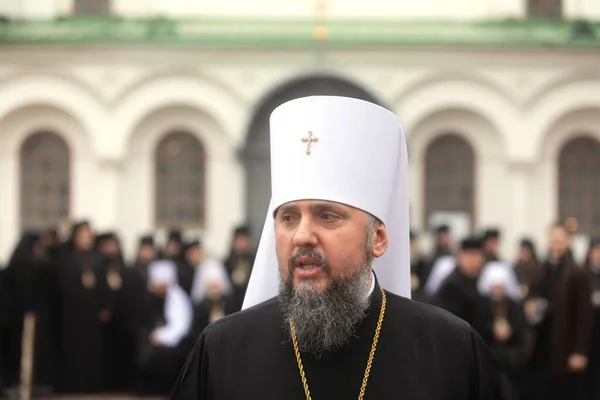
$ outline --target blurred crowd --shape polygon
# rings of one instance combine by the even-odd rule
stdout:
[[[60,394],[125,393],[142,396],[164,396],[168,395],[186,358],[204,327],[223,316],[240,310],[254,260],[250,230],[243,226],[236,228],[232,236],[231,251],[225,261],[207,258],[200,241],[185,241],[180,231],[172,230],[165,245],[161,249],[150,236],[140,238],[135,260],[129,264],[124,260],[118,236],[111,232],[96,233],[90,223],[82,221],[73,225],[70,236],[63,243],[56,231],[26,232],[19,241],[5,269],[0,271],[0,395],[20,386],[22,382],[32,382],[33,397]],[[34,330],[24,329],[27,320],[34,320]],[[29,345],[33,351],[24,351]]]
[[[432,257],[424,257],[419,254],[417,235],[411,234],[411,268],[413,299],[441,307],[468,322],[487,343],[509,379],[514,399],[529,400],[584,400],[600,399],[600,239],[591,240],[585,264],[577,266],[572,253],[570,233],[562,224],[555,224],[548,231],[548,250],[538,255],[535,244],[526,238],[521,240],[515,260],[501,260],[497,254],[502,234],[496,229],[489,229],[482,236],[465,238],[457,249],[451,249],[451,232],[447,226],[441,226],[437,231],[436,247]]]
[[[136,395],[168,395],[196,339],[206,326],[241,309],[255,256],[249,229],[241,225],[233,231],[230,252],[225,260],[209,259],[200,241],[185,241],[178,230],[171,231],[164,246],[158,247],[151,235],[140,238],[135,261],[125,263],[118,236],[110,232],[96,233],[88,222],[82,221],[72,227],[70,237],[63,243],[56,231],[26,232],[16,247],[8,265],[0,274],[0,389],[18,388],[22,380],[33,382],[33,395],[100,393],[128,393]],[[435,247],[431,255],[420,254],[418,235],[411,231],[411,279],[413,299],[444,308],[472,325],[487,343],[509,378],[515,399],[531,400],[566,399],[600,399],[600,240],[592,240],[585,265],[577,265],[572,256],[569,232],[560,223],[549,228],[549,247],[542,255],[531,240],[522,239],[515,260],[503,260],[497,255],[502,233],[490,228],[481,236],[466,237],[456,243],[448,226],[440,226],[436,232]],[[34,330],[23,330],[27,319],[34,321]],[[32,353],[23,350],[30,344]]]

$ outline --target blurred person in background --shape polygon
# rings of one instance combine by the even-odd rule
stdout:
[[[243,302],[254,263],[255,256],[255,252],[252,245],[252,239],[249,227],[245,226],[239,226],[234,231],[229,255],[224,263],[230,279],[233,285],[234,296],[236,305],[235,306],[236,310],[240,310]]]
[[[504,265],[498,263],[487,268],[483,271],[478,284],[479,290],[488,306],[484,311],[490,312],[484,317],[486,319],[483,337],[503,369],[512,386],[512,398],[518,400],[523,371],[527,361],[529,337],[528,326],[521,303],[514,300],[509,294],[519,288],[511,288],[514,284],[510,272]]]
[[[157,250],[152,236],[144,236],[140,238],[135,261],[131,267],[122,269],[122,289],[118,291],[117,302],[117,313],[115,317],[119,324],[121,345],[124,350],[120,357],[121,366],[116,376],[119,389],[124,389],[128,392],[135,390],[139,379],[138,358],[142,345],[139,339],[140,332],[143,327],[145,315],[148,311],[147,293],[150,285],[148,278],[149,265],[157,259]]]
[[[168,234],[167,240],[164,247],[162,257],[169,259],[177,263],[178,262],[183,261],[183,240],[181,232],[176,229],[172,229]]]
[[[484,233],[482,246],[486,263],[494,261],[500,261],[498,254],[500,246],[500,242],[501,236],[500,230],[495,228],[489,228]]]
[[[136,256],[134,263],[133,268],[138,271],[143,279],[146,280],[148,276],[148,265],[153,261],[157,259],[158,253],[154,240],[153,236],[143,236],[139,241]]]
[[[6,284],[10,293],[11,305],[9,312],[8,331],[5,355],[7,362],[8,382],[11,386],[20,384],[21,362],[21,352],[23,341],[23,327],[25,317],[28,313],[35,317],[35,327],[33,339],[34,352],[33,367],[33,395],[48,395],[52,393],[55,381],[56,361],[55,347],[56,343],[56,327],[55,314],[57,306],[56,290],[55,261],[56,254],[52,252],[54,243],[48,237],[48,232],[41,234],[36,231],[27,231],[22,237],[16,247],[6,270]]]
[[[418,245],[418,236],[412,229],[410,232],[410,249],[411,271],[411,285],[412,299],[418,301],[425,301],[425,297],[424,288],[429,276],[429,265],[428,263],[420,252]]]
[[[191,329],[193,317],[192,305],[187,295],[177,282],[177,268],[173,260],[156,260],[149,265],[149,291],[146,295],[147,303],[141,334],[139,360],[139,373],[137,387],[137,393],[147,395],[168,395],[183,364],[187,350],[180,347],[180,343],[185,340]]]
[[[195,307],[195,325],[197,329],[203,330],[205,327],[223,317],[236,311],[233,295],[233,289],[225,268],[220,262],[213,260],[203,260],[196,273],[192,295],[192,300]]]
[[[543,264],[538,275],[532,278],[529,295],[525,305],[525,311],[530,323],[534,324],[534,337],[532,357],[528,369],[528,382],[531,386],[528,391],[530,398],[542,400],[572,400],[585,399],[585,374],[589,360],[589,350],[594,318],[594,311],[591,300],[592,295],[590,274],[575,264],[570,252],[570,234],[562,224],[554,224],[549,231],[549,249],[547,259]]]
[[[452,244],[452,236],[449,225],[440,225],[436,230],[435,247],[433,256],[431,262],[432,266],[438,258],[446,256],[453,255]]]
[[[189,281],[189,285],[190,285],[188,293],[193,299],[194,295],[194,286],[196,282],[200,267],[205,258],[204,250],[199,240],[192,240],[186,244],[184,248],[183,255],[185,265],[188,272],[188,276],[186,277]]]
[[[470,324],[482,337],[484,332],[486,311],[483,299],[478,290],[477,285],[478,279],[484,263],[484,257],[482,249],[482,243],[480,239],[476,237],[471,237],[463,240],[456,259],[456,266],[443,282],[439,290],[432,299],[431,303],[446,310]]]
[[[191,295],[192,303],[196,306],[208,298],[210,294],[208,290],[211,281],[213,283],[218,282],[220,287],[220,291],[223,295],[228,296],[233,294],[233,287],[231,283],[225,267],[220,261],[207,257],[202,244],[198,241],[194,241],[188,247],[188,251],[186,254],[186,258],[190,264],[194,266],[194,277]]]
[[[595,312],[594,319],[594,325],[592,333],[591,344],[589,355],[589,365],[588,370],[587,385],[589,393],[589,399],[600,399],[600,237],[591,240],[586,262],[586,267],[592,276],[592,285],[593,289],[592,300]]]
[[[127,312],[130,308],[127,304],[135,294],[126,292],[129,286],[124,284],[125,279],[131,279],[127,273],[120,240],[116,233],[108,232],[97,236],[96,241],[96,250],[99,262],[99,277],[98,286],[102,310],[101,315],[101,321],[103,325],[103,333],[106,375],[106,385],[105,390],[110,392],[123,391],[131,387],[131,365],[135,356],[132,343],[135,339],[135,331],[130,328],[131,321],[136,317]]]
[[[6,283],[11,301],[8,313],[9,317],[7,324],[7,346],[5,350],[6,382],[9,386],[18,385],[20,381],[21,352],[24,318],[27,313],[35,313],[38,302],[35,291],[39,272],[38,263],[38,255],[35,250],[39,247],[40,234],[31,230],[23,234],[10,258],[7,268],[4,272]]]
[[[105,390],[106,379],[103,327],[106,315],[103,311],[102,292],[98,284],[103,278],[100,270],[98,257],[94,252],[94,233],[89,222],[82,221],[73,225],[70,239],[65,244],[61,252],[58,271],[58,286],[60,298],[60,366],[59,389],[62,393],[95,393]]]
[[[456,261],[452,246],[452,236],[448,225],[442,225],[436,228],[436,240],[434,252],[428,268],[427,281],[423,283],[423,300],[427,302],[431,302],[445,280],[454,270],[456,265]]]
[[[192,267],[186,262],[184,253],[185,249],[182,234],[179,230],[172,230],[169,234],[164,250],[164,257],[173,261],[177,267],[178,281],[179,286],[189,295],[191,291],[194,271]]]
[[[523,298],[525,298],[528,294],[532,277],[539,274],[540,265],[534,243],[529,239],[525,238],[521,240],[517,257],[514,267],[514,270],[517,276]]]
[[[51,261],[55,262],[58,258],[61,248],[61,240],[59,235],[57,229],[51,228],[42,232],[40,240],[41,244],[44,248],[47,256]]]

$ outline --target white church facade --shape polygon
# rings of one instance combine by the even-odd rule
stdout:
[[[28,2],[30,9],[8,0],[0,28],[0,263],[6,261],[22,230],[88,218],[98,230],[117,230],[131,255],[139,235],[179,226],[193,235],[201,235],[211,253],[220,257],[228,250],[230,232],[238,223],[249,222],[255,234],[260,234],[269,198],[268,115],[274,107],[291,98],[313,94],[340,94],[367,99],[389,108],[402,119],[409,149],[411,227],[426,232],[436,222],[449,218],[459,232],[494,226],[504,231],[503,254],[511,258],[516,240],[527,234],[544,246],[546,229],[553,221],[566,220],[581,238],[600,234],[600,21],[600,5],[597,1],[561,2],[563,22],[526,21],[527,1],[486,2],[474,1],[461,7],[464,20],[455,23],[455,8],[439,5],[451,2],[419,1],[416,10],[373,0],[369,10],[352,2],[332,1],[328,24],[317,21],[316,40],[310,5],[297,2],[256,1],[252,2],[216,1],[143,2],[130,0],[96,1],[63,0],[55,2]],[[67,15],[86,4],[121,16],[83,19]],[[590,21],[586,23],[573,22],[582,12]],[[419,22],[434,14],[436,22]],[[147,19],[160,13],[170,18]],[[186,13],[209,16],[183,18]]]

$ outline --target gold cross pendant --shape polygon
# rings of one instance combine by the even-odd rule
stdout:
[[[309,155],[310,155],[312,142],[314,142],[318,141],[318,137],[313,137],[313,135],[312,131],[309,131],[308,133],[308,137],[302,138],[302,142],[307,143],[307,147],[306,154]]]

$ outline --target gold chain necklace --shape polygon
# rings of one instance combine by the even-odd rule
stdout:
[[[358,400],[362,400],[364,396],[374,356],[378,342],[378,340],[382,325],[386,306],[386,295],[383,289],[381,289],[382,297],[382,301],[381,308],[377,325],[367,364],[360,391],[358,398]],[[307,400],[312,400],[308,386],[300,353],[298,347],[293,320],[290,319],[289,321],[294,349],[300,374],[302,381],[306,397]]]

